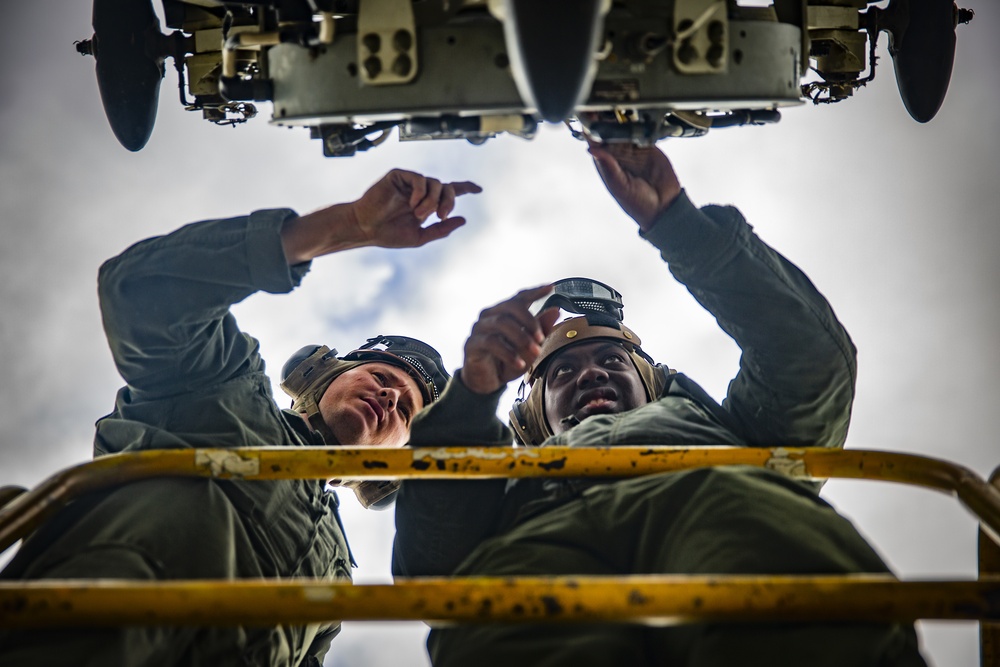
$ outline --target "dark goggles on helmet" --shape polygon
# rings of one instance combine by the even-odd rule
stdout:
[[[549,295],[533,303],[529,308],[533,316],[549,308],[558,308],[577,314],[586,316],[589,322],[594,325],[614,326],[623,321],[623,303],[621,294],[610,286],[592,279],[580,277],[573,277],[559,280],[553,283],[554,291]]]

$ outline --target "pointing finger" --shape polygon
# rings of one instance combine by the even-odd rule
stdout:
[[[454,190],[455,194],[459,196],[467,194],[477,194],[482,192],[483,188],[471,181],[464,181],[462,182],[456,182],[450,183]]]

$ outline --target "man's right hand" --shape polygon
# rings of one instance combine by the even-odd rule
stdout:
[[[473,327],[464,349],[464,363],[460,372],[461,382],[473,393],[484,395],[495,392],[523,374],[527,368],[539,355],[541,343],[551,331],[559,314],[559,309],[548,309],[535,317],[529,311],[529,306],[535,301],[549,294],[553,289],[551,284],[519,291],[514,297],[482,311],[478,320]]]

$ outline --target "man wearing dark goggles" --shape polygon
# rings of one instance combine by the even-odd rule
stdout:
[[[315,258],[358,247],[414,248],[446,237],[465,222],[452,214],[458,196],[481,191],[471,182],[446,183],[411,172],[392,170],[357,200],[299,216],[289,210],[268,210],[230,219],[203,221],[137,244],[101,266],[99,288],[104,326],[116,364],[127,385],[119,391],[114,411],[97,423],[94,455],[162,449],[276,446],[403,445],[416,412],[435,400],[447,380],[439,355],[430,346],[403,336],[379,336],[341,358],[325,346],[309,346],[291,359],[282,372],[282,386],[294,399],[293,410],[281,410],[274,401],[256,340],[239,330],[229,307],[258,291],[284,293],[296,288]],[[126,484],[76,500],[27,539],[1,576],[8,579],[211,579],[312,577],[350,579],[353,560],[338,515],[336,497],[317,480],[256,481],[160,478]],[[9,665],[319,665],[340,625],[336,623],[267,628],[141,628],[38,631],[0,633],[0,664]],[[365,505],[385,504],[396,488],[369,481],[354,488]],[[424,224],[435,213],[439,221]]]
[[[622,323],[622,297],[608,286],[578,278],[530,289],[482,312],[466,343],[464,363],[439,401],[419,415],[411,432],[411,446],[509,445],[512,439],[525,446],[615,446],[843,447],[850,418],[856,372],[855,347],[825,299],[800,270],[757,238],[736,208],[713,206],[698,209],[687,199],[667,157],[655,148],[591,144],[591,153],[606,187],[685,286],[742,348],[740,369],[721,405],[688,377],[654,361],[642,351],[640,337]],[[622,479],[541,479],[462,481],[407,480],[399,491],[393,569],[398,576],[485,576],[687,574],[823,574],[889,571],[859,533],[817,495],[818,487],[766,470],[729,467]],[[552,667],[660,666],[717,667],[722,665],[840,667],[844,665],[924,666],[912,626],[867,624],[691,625],[670,628],[615,624],[566,624],[472,624],[432,629],[427,645],[434,667],[537,665]],[[529,392],[513,405],[508,429],[495,417],[502,390],[519,377]],[[579,315],[557,324],[560,307]]]

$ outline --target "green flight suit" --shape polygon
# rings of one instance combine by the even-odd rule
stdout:
[[[97,422],[94,455],[172,448],[323,445],[299,417],[276,406],[255,339],[239,330],[229,307],[257,291],[285,293],[296,287],[310,265],[286,265],[279,231],[293,211],[272,209],[237,218],[194,223],[165,236],[142,241],[100,267],[99,292],[105,330],[115,362],[127,385],[119,391],[113,412]],[[75,501],[27,540],[1,576],[6,579],[116,578],[143,580],[296,577],[350,579],[351,557],[337,512],[336,495],[325,491],[323,481],[264,482],[167,478],[131,483]],[[9,632],[0,635],[0,663],[6,667],[85,666],[319,665],[340,625],[334,624],[268,628],[133,627],[116,630]]]
[[[817,487],[766,470],[727,467],[620,480],[565,480],[405,481],[397,500],[393,571],[404,576],[626,575],[633,574],[815,574],[888,571],[885,565],[849,522],[816,495]],[[658,399],[626,413],[594,415],[542,444],[577,446],[629,445],[843,447],[855,391],[855,347],[824,298],[801,271],[757,238],[736,208],[711,206],[698,210],[683,193],[643,237],[657,249],[673,274],[741,346],[740,368],[721,406],[684,374],[672,375]],[[923,666],[912,626],[844,624],[724,625],[710,623],[662,629],[624,624],[560,625],[470,625],[432,629],[427,645],[435,667],[530,665],[536,667],[698,666],[823,667],[894,665]],[[418,415],[411,432],[411,446],[508,445],[512,434],[495,415],[502,390],[490,396],[475,396],[461,384],[458,372],[438,402]]]

